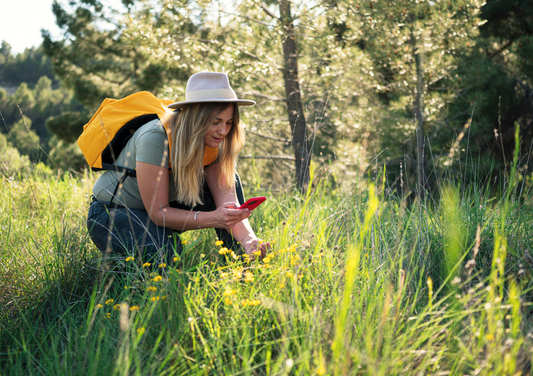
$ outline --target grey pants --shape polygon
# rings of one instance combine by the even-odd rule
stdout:
[[[139,209],[132,209],[92,199],[88,215],[87,224],[90,237],[97,248],[104,252],[109,252],[122,255],[129,255],[139,258],[143,261],[159,262],[161,261],[170,264],[174,256],[182,253],[182,246],[179,236],[181,232],[156,225],[150,218],[146,210]],[[203,204],[192,207],[176,202],[169,203],[172,207],[194,211],[212,211],[216,209],[216,205],[207,184],[204,184],[202,195]],[[219,239],[223,241],[225,247],[230,248],[237,252],[241,252],[241,248],[229,232],[223,229],[215,229]],[[244,197],[239,177],[236,176],[236,193],[240,204],[244,203]]]

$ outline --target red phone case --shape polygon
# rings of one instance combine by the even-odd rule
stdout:
[[[248,199],[245,203],[241,205],[238,209],[242,209],[249,208],[247,209],[252,210],[254,209],[266,200],[266,197],[262,196],[264,197],[256,197]]]

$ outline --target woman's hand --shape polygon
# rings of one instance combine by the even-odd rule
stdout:
[[[260,257],[262,258],[266,256],[267,252],[271,247],[270,243],[268,242],[264,242],[261,240],[257,238],[255,238],[243,243],[243,245],[247,254],[251,256],[254,251],[261,251],[261,255]]]
[[[246,219],[251,215],[251,211],[248,209],[238,209],[235,203],[227,202],[218,207],[213,213],[213,218],[216,223],[213,227],[226,229],[227,231],[231,232],[230,230],[237,224],[242,221]]]

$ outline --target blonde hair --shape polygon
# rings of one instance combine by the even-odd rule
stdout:
[[[170,153],[171,166],[177,192],[177,200],[187,205],[192,206],[203,204],[201,196],[205,179],[203,165],[205,147],[204,142],[204,136],[216,117],[230,106],[234,107],[233,123],[229,132],[220,145],[218,155],[218,162],[221,166],[221,174],[218,181],[220,187],[221,178],[225,178],[229,188],[234,187],[237,157],[244,144],[244,131],[241,127],[238,106],[232,103],[222,103],[211,102],[205,103],[189,104],[162,121],[168,121],[172,140],[172,147]]]

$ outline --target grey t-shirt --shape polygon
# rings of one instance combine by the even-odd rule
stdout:
[[[128,168],[135,169],[137,161],[151,164],[168,168],[168,145],[166,132],[159,119],[155,119],[140,127],[133,135],[127,143],[117,159],[116,165]],[[145,209],[141,197],[137,181],[137,178],[127,177],[124,182],[121,188],[118,189],[116,196],[113,202],[123,206],[135,209]],[[106,171],[97,181],[93,188],[93,194],[98,201],[110,202],[114,191],[120,178],[122,177],[122,173],[113,171]],[[175,193],[176,191],[172,175],[169,175],[169,202],[176,200]]]

